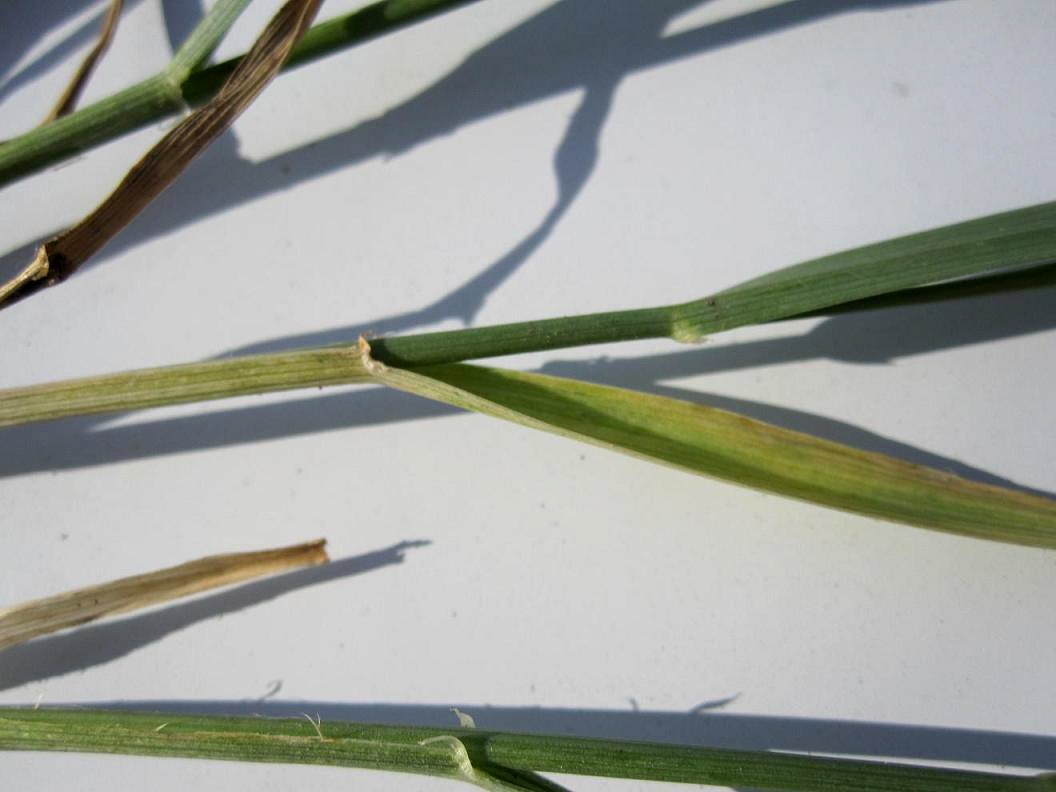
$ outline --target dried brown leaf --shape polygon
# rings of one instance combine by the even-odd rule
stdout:
[[[127,224],[183,172],[190,162],[222,134],[253,101],[276,74],[317,13],[322,0],[289,0],[272,19],[220,90],[209,102],[190,114],[161,139],[130,171],[106,200],[75,226],[40,247],[34,261],[10,281],[0,286],[0,304],[8,304],[66,279]]]
[[[0,649],[24,642],[38,636],[90,622],[105,616],[122,613],[226,585],[306,566],[314,566],[330,561],[325,549],[325,539],[277,549],[211,556],[153,572],[129,577],[20,604],[0,611]]]

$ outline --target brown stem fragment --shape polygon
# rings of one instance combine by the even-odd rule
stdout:
[[[51,596],[0,610],[0,650],[45,634],[90,622],[105,616],[123,613],[203,591],[301,567],[318,565],[330,561],[325,549],[326,541],[322,539],[283,548],[210,556],[175,566]]]

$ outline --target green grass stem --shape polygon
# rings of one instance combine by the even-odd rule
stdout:
[[[1056,258],[1056,203],[1010,212],[873,245],[796,265],[704,299],[679,305],[375,340],[368,346],[343,345],[169,367],[0,391],[0,427],[81,414],[124,410],[304,387],[371,380],[460,407],[736,483],[878,518],[980,538],[1056,549],[1056,500],[968,481],[948,474],[761,423],[736,414],[653,395],[551,377],[470,366],[431,363],[635,338],[666,336],[683,341],[698,340],[704,333],[790,316],[1007,267],[1037,264]]]
[[[525,352],[664,336],[686,342],[729,328],[851,306],[871,307],[888,295],[911,302],[914,288],[924,287],[948,294],[990,286],[973,287],[970,280],[930,286],[934,282],[1045,262],[1042,266],[991,277],[1008,288],[1051,285],[1056,257],[1056,202],[977,219],[808,261],[706,298],[677,305],[593,314],[371,340],[372,358],[387,365],[410,368]],[[0,391],[0,427],[73,415],[133,409],[255,393],[358,381],[366,376],[358,366],[358,349],[354,343],[123,373]]]
[[[684,342],[696,342],[711,334],[742,326],[785,319],[857,303],[860,309],[864,301],[899,292],[901,299],[930,295],[912,295],[909,289],[1007,268],[1056,262],[1056,201],[990,216],[845,251],[789,267],[710,296],[682,304],[635,310],[610,312],[371,340],[373,355],[378,361],[405,368],[594,344],[665,337]]]
[[[0,187],[109,140],[147,125],[161,118],[178,112],[185,107],[181,86],[195,66],[210,55],[247,4],[249,0],[220,0],[205,15],[164,70],[111,96],[77,110],[0,144]]]
[[[1043,776],[1018,776],[789,754],[468,730],[369,725],[301,720],[83,710],[1,708],[0,713],[0,750],[65,751],[339,766],[422,774],[465,780],[493,789],[554,789],[533,774],[539,772],[811,792],[1053,792],[1056,782]]]
[[[0,144],[0,187],[32,174],[56,163],[181,111],[188,105],[199,105],[212,97],[234,69],[241,57],[194,71],[190,71],[214,49],[220,35],[233,20],[236,7],[245,5],[248,0],[225,0],[216,4],[163,72],[101,100]],[[384,0],[315,26],[307,32],[282,68],[289,69],[472,1],[468,0]]]

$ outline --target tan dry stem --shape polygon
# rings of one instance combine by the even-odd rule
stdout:
[[[19,291],[28,283],[39,280],[47,276],[49,271],[49,261],[45,245],[41,245],[38,249],[34,260],[17,275],[5,283],[0,284],[0,304],[4,303],[9,297]]]
[[[86,623],[105,616],[123,613],[207,590],[293,569],[327,563],[329,558],[325,550],[326,539],[270,550],[210,556],[161,570],[129,577],[20,604],[0,611],[0,650],[38,636]]]

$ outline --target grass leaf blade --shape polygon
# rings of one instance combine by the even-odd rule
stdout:
[[[678,335],[693,340],[711,332],[788,317],[903,290],[1006,268],[1048,263],[1056,260],[1056,202],[1006,212],[905,236],[830,255],[778,270],[726,290],[711,298],[678,307]],[[700,329],[695,328],[692,314],[704,308]]]
[[[373,364],[372,374],[385,384],[442,402],[708,476],[823,505],[882,519],[979,538],[1056,549],[1056,500],[969,481],[947,473],[788,430],[719,409],[634,391],[542,375],[465,365],[445,365],[409,371]]]
[[[1008,271],[954,280],[933,285],[905,289],[851,301],[804,313],[791,318],[801,318],[826,316],[881,309],[932,304],[1038,289],[1056,287],[1056,263],[1047,263]]]

